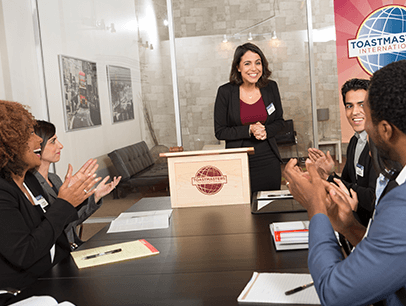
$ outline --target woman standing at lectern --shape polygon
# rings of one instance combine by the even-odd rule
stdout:
[[[219,87],[215,103],[214,115],[215,135],[217,139],[226,141],[226,148],[254,147],[256,153],[249,156],[249,163],[251,192],[271,190],[279,190],[281,185],[281,159],[275,138],[276,133],[284,126],[283,113],[277,82],[270,80],[271,72],[268,67],[268,62],[261,50],[255,44],[247,43],[237,47],[235,51],[231,69],[229,82]]]

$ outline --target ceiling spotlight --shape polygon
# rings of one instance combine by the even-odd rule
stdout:
[[[253,39],[252,33],[250,32],[249,31],[248,40],[250,41],[254,40]]]
[[[168,20],[166,19],[164,19],[163,22],[164,26],[168,26],[169,24]]]
[[[223,39],[223,43],[227,43],[228,42],[226,34],[224,34]]]
[[[276,39],[277,39],[276,31],[272,31],[272,35],[271,39],[275,40]]]

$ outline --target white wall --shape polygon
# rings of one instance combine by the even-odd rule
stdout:
[[[41,81],[42,77],[39,65],[38,56],[39,43],[35,34],[33,17],[34,11],[30,0],[4,1],[0,1],[0,99],[16,101],[26,105],[29,105],[34,116],[47,119],[47,115],[45,97]]]
[[[58,137],[64,146],[61,160],[56,166],[57,174],[65,175],[68,163],[72,163],[74,170],[78,169],[86,160],[92,157],[97,157],[101,168],[109,167],[109,160],[106,154],[113,150],[142,140],[142,121],[141,102],[136,98],[141,96],[140,71],[138,51],[135,9],[133,0],[122,0],[118,1],[102,0],[95,1],[91,0],[38,0],[38,6],[44,55],[45,76],[49,103],[50,121],[56,125]],[[63,55],[77,58],[97,63],[97,72],[102,125],[90,128],[66,132],[65,127],[60,72],[59,68],[58,55]],[[135,107],[135,119],[118,123],[112,124],[106,69],[106,65],[114,65],[131,68],[133,95]],[[109,30],[96,27],[96,22],[103,19],[106,26],[114,23],[116,32],[112,34]]]

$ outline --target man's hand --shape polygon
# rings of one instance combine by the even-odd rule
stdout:
[[[328,209],[328,216],[332,225],[335,230],[345,236],[350,243],[355,246],[361,241],[366,232],[366,228],[357,221],[354,216],[352,208],[350,203],[352,199],[349,194],[345,192],[333,183],[323,182],[323,183],[328,191],[332,201],[331,205]],[[356,193],[351,190],[352,195],[354,193],[356,199]]]
[[[333,174],[335,165],[335,163],[331,156],[329,151],[325,155],[321,150],[314,148],[309,148],[308,151],[309,155],[309,159],[316,165],[317,170],[322,178],[325,180],[327,179],[329,175]]]
[[[340,179],[334,178],[334,181],[342,191],[346,194],[346,198],[350,205],[353,211],[356,211],[358,206],[358,202],[357,193],[352,189],[348,190],[348,188],[344,185]]]
[[[306,165],[308,172],[302,172],[300,168],[297,165],[297,159],[291,159],[285,167],[284,174],[287,181],[287,185],[291,193],[296,200],[307,210],[309,218],[310,220],[316,213],[322,213],[327,215],[327,208],[331,205],[329,197],[322,180],[316,168],[315,164],[308,159],[306,161]]]

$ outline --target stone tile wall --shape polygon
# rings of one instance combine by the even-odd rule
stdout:
[[[204,144],[214,144],[218,142],[214,135],[213,111],[217,88],[228,81],[233,54],[236,47],[246,42],[249,31],[254,35],[252,42],[258,45],[267,57],[272,71],[272,78],[278,83],[283,105],[285,119],[293,119],[298,136],[300,156],[307,156],[307,148],[313,146],[312,118],[305,0],[206,0],[173,0],[173,11],[175,27],[177,66],[182,128],[183,145],[186,150],[197,150],[202,148]],[[166,37],[162,37],[160,45],[151,52],[141,53],[142,81],[143,98],[152,113],[152,121],[159,143],[168,146],[176,146],[176,136],[170,66],[169,44]],[[337,80],[335,39],[332,37],[325,42],[315,42],[313,49],[314,53],[316,91],[313,95],[317,102],[317,108],[329,108],[330,121],[318,123],[320,136],[324,127],[324,137],[340,138],[339,101],[339,91]],[[313,28],[319,30],[334,27],[333,0],[312,0]],[[294,147],[281,148],[282,157],[296,156]],[[278,40],[271,40],[269,34],[276,30]],[[246,29],[268,19],[269,20],[251,29]],[[223,37],[226,33],[228,39],[228,43],[223,43]],[[231,36],[240,32],[240,38]],[[149,136],[146,131],[146,139],[150,142]],[[161,8],[166,5],[160,3]]]

